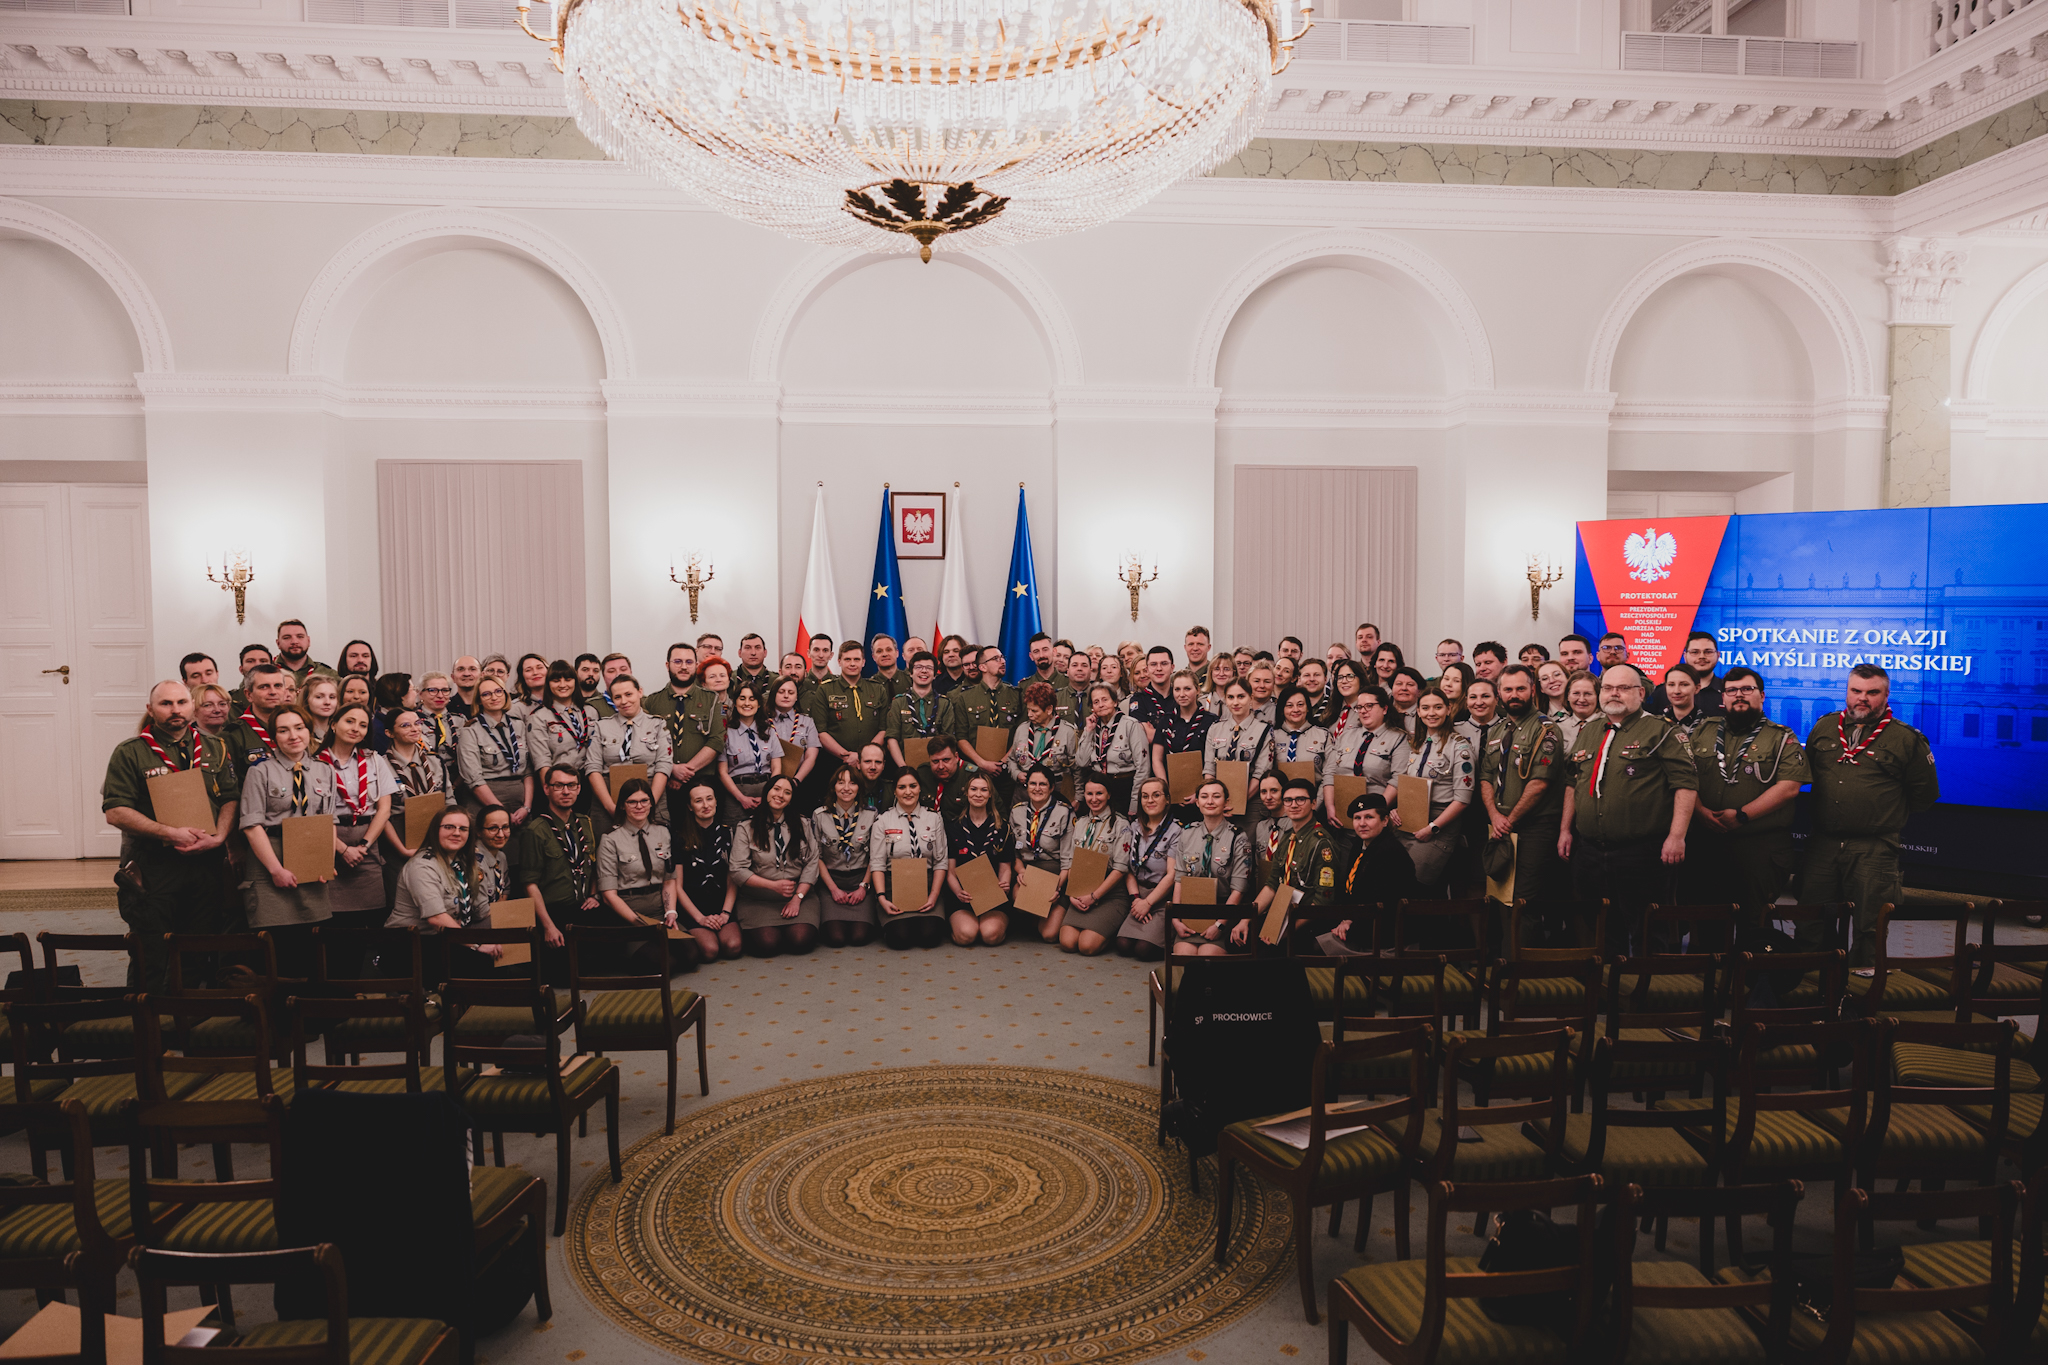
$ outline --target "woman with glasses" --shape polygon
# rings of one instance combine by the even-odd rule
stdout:
[[[1356,717],[1344,735],[1333,736],[1320,777],[1322,812],[1331,829],[1349,828],[1336,803],[1336,779],[1341,775],[1364,779],[1372,790],[1380,790],[1406,767],[1409,735],[1392,714],[1385,692],[1375,687],[1361,694],[1359,705],[1349,714]]]
[[[469,928],[486,922],[492,896],[478,865],[471,813],[455,806],[438,811],[421,834],[419,853],[407,860],[399,875],[393,907],[384,927],[395,929],[416,929],[420,936],[423,975],[428,985],[437,985],[449,975],[490,976],[502,951],[498,945],[446,945],[442,937],[447,930]]]
[[[534,805],[535,761],[527,732],[509,715],[507,691],[502,681],[484,677],[477,686],[477,718],[456,733],[456,768],[467,806],[473,811],[500,805],[508,811],[515,826],[524,822]]]
[[[679,920],[674,879],[670,878],[671,847],[669,830],[651,822],[655,807],[651,784],[641,777],[622,782],[615,806],[616,823],[599,843],[597,881],[600,897],[624,925],[659,924],[675,930]],[[686,936],[669,940],[669,966],[672,973],[695,971],[699,955],[693,939]]]

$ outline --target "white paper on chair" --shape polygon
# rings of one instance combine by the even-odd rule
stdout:
[[[1310,1120],[1305,1117],[1271,1125],[1261,1125],[1257,1128],[1260,1134],[1300,1150],[1306,1150],[1310,1143]],[[1326,1141],[1335,1139],[1344,1135],[1367,1130],[1371,1125],[1325,1130]]]

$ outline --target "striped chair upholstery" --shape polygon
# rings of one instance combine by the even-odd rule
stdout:
[[[1857,1314],[1854,1335],[1847,1357],[1847,1365],[1981,1365],[1985,1357],[1974,1338],[1940,1313]],[[1821,1349],[1828,1326],[1802,1310],[1791,1313],[1790,1344],[1796,1354],[1810,1358]],[[1727,1282],[1743,1282],[1756,1278],[1740,1268],[1730,1267],[1717,1272],[1717,1278]]]
[[[462,1102],[476,1124],[486,1130],[516,1128],[529,1122],[537,1125],[535,1131],[553,1129],[556,1117],[546,1077],[501,1075],[479,1077],[462,1092]],[[562,1078],[564,1092],[572,1099],[600,1081],[615,1065],[609,1058],[586,1058]]]
[[[1899,1010],[1937,1010],[1953,1003],[1946,984],[1937,984],[1911,971],[1892,970],[1887,972],[1881,1005],[1883,1014],[1895,1016]],[[1877,978],[1873,976],[1861,976],[1851,973],[1846,982],[1847,996],[1858,1001],[1869,994]]]
[[[1995,1058],[1992,1054],[1961,1048],[1949,1048],[1920,1043],[1897,1043],[1892,1046],[1893,1075],[1899,1084],[1909,1086],[1954,1087],[1988,1087],[1995,1083]],[[2016,1055],[2010,1062],[2009,1081],[2014,1094],[2039,1092],[2041,1088],[2039,1071]],[[2025,1048],[2025,1043],[2016,1043],[2016,1052]]]
[[[405,1050],[407,1039],[406,1022],[398,1018],[367,1018],[336,1021],[322,1033],[322,1040],[335,1053],[380,1052],[401,1052]],[[441,1012],[439,1002],[429,996],[423,1004],[429,1038],[438,1031]]]
[[[422,1319],[350,1318],[348,1322],[349,1365],[418,1365],[450,1331],[442,1322]],[[242,1333],[237,1345],[248,1348],[319,1344],[327,1341],[327,1323],[323,1318],[263,1323]]]
[[[587,1045],[600,1048],[613,1046],[605,1040],[608,1035],[615,1037],[644,1036],[646,1030],[660,1028],[662,1021],[660,992],[654,990],[592,991],[584,996],[586,1016],[577,1036]],[[698,998],[696,992],[678,988],[671,991],[672,1013],[681,1017]]]
[[[1941,1240],[1919,1244],[1908,1244],[1902,1247],[1905,1278],[1913,1284],[1926,1287],[1942,1287],[1982,1283],[1991,1276],[1991,1243],[1981,1240]],[[2028,1340],[2030,1358],[2039,1359],[2048,1355],[2048,1313],[2038,1317]],[[2017,1272],[2023,1256],[2017,1241],[2011,1252],[2010,1266]],[[1982,1308],[1973,1306],[1958,1311],[1975,1321],[1982,1321]]]
[[[1544,1149],[1513,1126],[1483,1126],[1467,1123],[1480,1136],[1477,1142],[1456,1142],[1449,1179],[1454,1183],[1525,1181],[1544,1179],[1547,1175]],[[1417,1154],[1425,1169],[1433,1166],[1443,1135],[1443,1126],[1435,1113],[1425,1115]],[[1483,1107],[1460,1110],[1461,1119],[1478,1119],[1486,1113]]]
[[[456,1026],[456,1036],[466,1042],[532,1033],[534,1022],[531,1010],[523,1007],[490,1005],[477,1005],[469,1008]],[[550,991],[551,1009],[556,1016],[567,1008],[567,993],[557,988]]]
[[[232,1100],[249,1100],[257,1097],[257,1084],[254,1072],[239,1071],[208,1078],[185,1098],[197,1101]],[[295,1092],[295,1075],[289,1068],[272,1068],[269,1075],[272,1092],[288,1106]],[[165,1078],[167,1089],[170,1078],[168,1073]]]
[[[1712,1170],[1698,1149],[1675,1129],[1636,1127],[1609,1127],[1606,1131],[1599,1172],[1611,1183],[1632,1183],[1648,1188],[1694,1187],[1712,1184]],[[1593,1114],[1569,1114],[1559,1146],[1560,1157],[1574,1170],[1584,1162],[1590,1149]],[[1548,1125],[1535,1124],[1538,1134],[1545,1132]]]
[[[1636,1308],[1630,1314],[1629,1350],[1625,1361],[1642,1365],[1764,1365],[1769,1356],[1745,1314],[1733,1308]],[[1686,1261],[1631,1261],[1630,1274],[1635,1285],[1657,1287],[1707,1287],[1715,1283]]]
[[[2009,1139],[2023,1143],[2035,1136],[2039,1129],[2045,1096],[2037,1094],[2013,1094],[2009,1099],[2010,1106],[2007,1134]],[[1981,1126],[1988,1126],[1992,1120],[1992,1112],[1989,1106],[1963,1106],[1957,1111]]]
[[[1350,1185],[1362,1180],[1389,1180],[1400,1171],[1400,1150],[1375,1131],[1366,1130],[1326,1140],[1314,1188],[1318,1190]],[[1227,1130],[1263,1159],[1289,1169],[1298,1168],[1306,1156],[1306,1151],[1263,1135],[1249,1121],[1229,1125]]]
[[[81,1102],[89,1118],[96,1122],[114,1119],[123,1106],[138,1099],[138,1087],[134,1074],[85,1077],[74,1082],[63,1092],[64,1098]],[[185,1098],[202,1083],[203,1078],[189,1073],[169,1073],[164,1078],[169,1097],[175,1099]]]
[[[1746,1181],[1765,1178],[1760,1173],[1776,1168],[1807,1168],[1822,1164],[1843,1162],[1847,1157],[1840,1137],[1796,1112],[1765,1110],[1757,1114],[1754,1134],[1743,1166]],[[1711,1109],[1712,1100],[1679,1097],[1653,1101],[1652,1107],[1660,1109]],[[1740,1097],[1730,1096],[1727,1101],[1726,1117],[1728,1134],[1732,1135],[1738,1127],[1741,1111]]]
[[[471,1170],[471,1194],[473,1222],[480,1226],[498,1214],[524,1191],[534,1178],[524,1168],[477,1165]]]
[[[74,1207],[71,1203],[23,1206],[0,1217],[0,1261],[51,1258],[59,1259],[81,1248]],[[110,1237],[119,1240],[131,1236],[130,1185],[125,1179],[94,1181],[94,1202],[99,1222]]]
[[[179,1252],[224,1253],[276,1250],[278,1246],[274,1202],[268,1199],[206,1202],[191,1206],[185,1215],[163,1232],[159,1240],[159,1249]]]
[[[1442,1338],[1435,1365],[1567,1365],[1571,1350],[1564,1338],[1543,1328],[1503,1325],[1488,1318],[1475,1298],[1447,1298]],[[1425,1260],[1416,1259],[1356,1267],[1339,1278],[1378,1319],[1401,1338],[1412,1341],[1421,1330],[1427,1269]],[[1446,1258],[1445,1271],[1450,1275],[1476,1273],[1479,1264],[1475,1258]]]
[[[1984,1135],[1954,1111],[1939,1105],[1901,1104],[1892,1106],[1878,1151],[1885,1160],[1909,1162],[1916,1158],[1948,1157],[1960,1158],[1983,1152]],[[1847,1111],[1822,1109],[1812,1114],[1813,1123],[1839,1136],[1846,1129]]]
[[[1334,1000],[1337,971],[1334,967],[1321,968],[1314,967],[1305,969],[1304,974],[1311,1002],[1318,1018],[1327,1019],[1334,1016]],[[1369,984],[1363,977],[1349,976],[1346,981],[1344,1005],[1347,1011],[1364,1008],[1368,1000]]]

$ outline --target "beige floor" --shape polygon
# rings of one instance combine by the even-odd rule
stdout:
[[[111,885],[116,863],[112,858],[68,860],[0,861],[0,891],[101,888]]]

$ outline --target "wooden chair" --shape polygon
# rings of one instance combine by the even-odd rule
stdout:
[[[1156,966],[1156,973],[1162,984],[1161,1018],[1162,1022],[1157,1055],[1160,1088],[1159,1113],[1156,1140],[1162,1147],[1166,1141],[1165,1114],[1176,1093],[1172,1056],[1172,1023],[1173,1001],[1191,972],[1232,971],[1260,960],[1249,956],[1209,957],[1170,955]],[[1195,1159],[1190,1153],[1190,1167],[1193,1172]]]
[[[1995,946],[1995,920],[2002,918],[2028,924],[2038,924],[2048,912],[2048,901],[1999,899],[1990,902],[1985,911],[1983,945],[1987,948]],[[2034,955],[2015,964],[2022,972],[2037,976],[2048,975],[2048,946],[2036,943],[2031,945]]]
[[[284,981],[278,971],[274,941],[266,931],[237,934],[207,935],[165,934],[168,955],[167,998],[240,1000],[252,996],[261,1004],[265,1020],[283,1019]],[[249,1030],[249,1022],[232,1013],[193,1019],[180,1037],[183,1052],[189,1055],[247,1056],[260,1042]],[[283,1067],[289,1060],[281,1030],[269,1030],[260,1039],[271,1062]],[[230,984],[200,985],[195,963],[230,963],[219,977]]]
[[[407,994],[366,998],[288,997],[285,1003],[290,1023],[289,1044],[295,1093],[322,1088],[369,1094],[419,1093],[444,1086],[444,1070],[430,1064],[430,1024],[426,1015],[424,995]],[[344,1032],[351,1043],[362,1042],[373,1054],[400,1053],[397,1061],[366,1064],[345,1062],[344,1056],[361,1054],[333,1046],[336,1032]],[[309,1053],[316,1025],[328,1045],[323,1063],[313,1063]]]
[[[76,1002],[88,1000],[126,1000],[132,987],[74,987],[57,984],[65,966],[59,953],[119,954],[124,980],[131,961],[131,934],[68,934],[45,931],[36,935],[43,959],[41,974],[45,997],[52,1002]],[[118,1014],[81,1019],[67,1028],[58,1043],[58,1056],[69,1059],[97,1060],[135,1057],[135,1040],[132,1016],[125,1008]]]
[[[2042,1216],[2045,1183],[2037,1172],[2026,1184],[2021,1201],[2016,1285],[2009,1328],[2004,1337],[2011,1359],[2036,1362],[2048,1359],[2048,1325],[2042,1314],[2044,1282]],[[1907,1241],[1901,1245],[1905,1280],[1924,1287],[1961,1287],[1993,1280],[1994,1243],[1989,1238],[1972,1240],[1948,1238],[1925,1242]],[[1966,1319],[1981,1319],[1982,1313],[1968,1307],[1960,1311]]]
[[[1567,1365],[1585,1357],[1597,1305],[1593,1275],[1600,1176],[1589,1176],[1494,1185],[1479,1189],[1437,1181],[1429,1187],[1425,1260],[1361,1266],[1332,1281],[1329,1290],[1328,1365],[1347,1365],[1350,1329],[1355,1326],[1370,1350],[1392,1365],[1427,1365],[1506,1360],[1519,1365]],[[1535,1271],[1482,1272],[1474,1259],[1448,1257],[1445,1244],[1450,1215],[1464,1212],[1546,1210],[1575,1204],[1580,1257],[1576,1265]],[[1573,1295],[1572,1330],[1567,1337],[1543,1327],[1499,1325],[1483,1312],[1477,1299],[1554,1292]]]
[[[1713,904],[1662,906],[1652,903],[1643,914],[1637,957],[1705,957],[1718,961],[1736,949],[1741,910],[1736,904]],[[1658,980],[1642,1008],[1658,1012],[1705,1006],[1717,1011],[1723,1002],[1708,988],[1704,979],[1686,971]]]
[[[572,926],[568,934],[571,1011],[576,1019],[577,1050],[601,1056],[608,1052],[655,1051],[665,1054],[667,1065],[667,1135],[675,1131],[678,1038],[694,1027],[701,1095],[709,1095],[705,1001],[696,991],[672,987],[669,969],[669,932],[663,925],[621,927]],[[649,975],[583,975],[583,956],[593,948],[624,958],[637,946],[644,951],[643,961],[656,969]]]
[[[1575,1088],[1574,1030],[1554,1027],[1545,1031],[1490,1038],[1450,1037],[1445,1040],[1441,1101],[1434,1117],[1424,1122],[1412,1169],[1414,1178],[1425,1184],[1449,1180],[1471,1191],[1491,1185],[1543,1180],[1555,1174],[1558,1148]],[[1458,1085],[1488,1068],[1493,1071],[1486,1103],[1464,1104]],[[1529,1137],[1523,1126],[1539,1121],[1544,1138]],[[1473,1138],[1460,1138],[1463,1127],[1471,1127]],[[1480,1204],[1475,1209],[1494,1209],[1501,1206]]]
[[[1402,900],[1398,902],[1392,921],[1392,941],[1376,944],[1380,959],[1397,967],[1413,961],[1423,969],[1412,989],[1405,975],[1397,973],[1396,986],[1403,1013],[1410,1012],[1411,996],[1419,994],[1440,958],[1445,964],[1441,989],[1442,1006],[1462,1021],[1456,1027],[1470,1029],[1477,1026],[1488,942],[1487,923],[1494,903],[1486,900]],[[1422,930],[1457,927],[1461,921],[1471,946],[1419,947]]]
[[[578,1011],[555,1013],[553,992],[524,981],[489,982],[451,978],[444,989],[448,1028],[443,1040],[446,1091],[462,1102],[472,1118],[478,1165],[482,1164],[482,1135],[487,1132],[495,1137],[497,1165],[504,1166],[502,1136],[506,1132],[554,1133],[556,1144],[557,1201],[553,1235],[560,1236],[565,1229],[571,1179],[572,1126],[602,1098],[606,1108],[608,1152],[613,1183],[622,1179],[618,1146],[620,1082],[617,1067],[602,1057],[570,1058],[574,1065],[565,1070],[559,1044]],[[520,1031],[543,1039],[539,1047],[507,1047],[499,1040],[489,1045],[468,1042],[461,1025],[464,1014],[474,1007],[527,1010],[527,1026]],[[505,1071],[506,1066],[539,1072]]]
[[[215,1365],[231,1352],[239,1365],[454,1365],[459,1351],[457,1333],[445,1323],[424,1319],[351,1318],[348,1314],[346,1280],[339,1251],[325,1243],[315,1247],[232,1254],[197,1254],[138,1248],[129,1257],[140,1289],[144,1340],[143,1365]],[[224,1323],[223,1337],[199,1348],[163,1343],[168,1287],[243,1284],[276,1285],[317,1275],[324,1292],[325,1318],[267,1322],[243,1329],[229,1319]]]
[[[1608,903],[1603,897],[1597,912],[1593,944],[1582,946],[1542,948],[1520,946],[1522,934],[1521,920],[1527,902],[1518,900],[1509,912],[1509,931],[1503,945],[1503,960],[1507,962],[1548,963],[1589,961],[1600,963],[1603,959]],[[1569,978],[1529,978],[1522,982],[1517,994],[1532,1008],[1547,1007],[1556,1009],[1560,1015],[1572,1011],[1579,1003],[1578,986]],[[1596,1009],[1600,992],[1595,991]]]
[[[10,1004],[17,1104],[61,1098],[77,1103],[85,1113],[93,1146],[126,1146],[132,1135],[132,1105],[140,1099],[139,1062],[130,1046],[129,1055],[100,1058],[65,1054],[64,1041],[76,1035],[104,1039],[117,1035],[97,1026],[117,1016],[133,1038],[134,1008],[125,998],[59,998],[52,1002]],[[68,1162],[71,1146],[67,1129],[30,1124],[27,1134],[31,1167],[39,1179],[47,1177],[47,1152],[55,1149]],[[166,1096],[179,1099],[199,1087],[199,1078],[179,1074],[166,1078]]]
[[[1432,1084],[1433,1031],[1426,1029],[1393,1031],[1340,1044],[1319,1043],[1313,1066],[1311,1104],[1306,1114],[1307,1147],[1297,1147],[1260,1129],[1261,1119],[1229,1124],[1218,1137],[1217,1262],[1225,1260],[1230,1240],[1234,1171],[1239,1164],[1287,1193],[1293,1210],[1300,1289],[1307,1322],[1319,1322],[1310,1239],[1314,1208],[1361,1199],[1360,1229],[1369,1227],[1372,1200],[1382,1191],[1394,1194],[1397,1254],[1405,1260],[1408,1252],[1407,1182]],[[1399,1058],[1406,1062],[1410,1078],[1406,1094],[1398,1099],[1342,1106],[1333,1117],[1329,1104],[1337,1089],[1333,1078],[1347,1063]]]
[[[299,998],[393,997],[417,1002],[425,1038],[430,1041],[440,1029],[440,1006],[424,985],[421,937],[416,929],[352,928],[322,924],[314,929],[314,974]],[[370,1013],[348,1017],[316,1013],[327,1065],[339,1065],[344,1056],[359,1062],[363,1054],[409,1053],[417,1040],[410,1013]],[[391,972],[373,977],[344,977],[333,970],[343,961],[367,962],[374,955]]]
[[[1861,1185],[1869,1190],[1877,1179],[1922,1180],[1930,1190],[1951,1179],[1987,1186],[1995,1181],[1999,1154],[2005,1147],[2011,1104],[2011,1044],[2016,1030],[2012,1022],[1931,1024],[1887,1019],[1880,1024],[1877,1046],[1880,1059],[1931,1049],[1983,1059],[1983,1074],[1951,1077],[1900,1076],[1898,1064],[1875,1066],[1876,1088],[1859,1164]],[[1973,1125],[1962,1116],[1965,1110],[1983,1114],[1981,1125]],[[1824,1126],[1834,1127],[1833,1118],[1821,1118]]]
[[[1788,951],[1801,953],[1841,952],[1846,959],[1856,906],[1850,902],[1783,905],[1773,907],[1767,918],[1774,924],[1788,924],[1797,942]],[[1808,976],[1782,994],[1779,1003],[1787,1008],[1811,1005],[1821,983],[1809,971]],[[1762,944],[1743,944],[1745,949],[1768,957],[1772,951]]]
[[[484,924],[442,933],[443,942],[475,948],[525,946],[529,954],[526,964],[498,968],[488,977],[445,977],[442,983],[443,1030],[454,1026],[446,1008],[447,989],[456,982],[520,983],[532,990],[547,989],[552,1011],[558,1014],[566,1007],[566,993],[542,983],[537,948],[542,939],[538,929],[496,929]],[[532,1032],[532,1018],[528,1001],[523,994],[518,1004],[507,1005],[474,1003],[460,1019],[465,1044],[492,1044],[510,1036]]]
[[[1872,968],[1852,970],[1847,980],[1845,1008],[1871,1018],[1893,1017],[1935,1022],[1947,1016],[1966,989],[1960,975],[1966,938],[1968,907],[1954,920],[1950,950],[1943,954],[1901,955],[1888,951],[1889,930],[1897,910],[1888,903],[1880,908],[1875,929],[1875,956]]]
[[[1649,1189],[1629,1183],[1620,1193],[1613,1252],[1614,1276],[1608,1359],[1614,1365],[1653,1365],[1710,1360],[1728,1365],[1778,1365],[1794,1308],[1790,1261],[1794,1217],[1804,1189],[1796,1180],[1776,1183],[1725,1188]],[[1703,1230],[1711,1230],[1717,1216],[1763,1216],[1773,1231],[1772,1274],[1764,1279],[1733,1283],[1715,1282],[1708,1267],[1696,1269],[1683,1261],[1636,1260],[1637,1220],[1656,1219],[1660,1226],[1671,1217],[1697,1217]],[[1760,1322],[1749,1314],[1768,1309]]]
[[[1547,1032],[1562,1027],[1573,1030],[1572,1109],[1581,1109],[1580,1088],[1588,1041],[1595,1036],[1601,966],[1596,960],[1582,958],[1543,962],[1519,960],[1500,963],[1487,973],[1485,994],[1487,1002],[1485,1037],[1494,1038]],[[1481,1106],[1487,1104],[1496,1067],[1540,1068],[1545,1064],[1541,1056],[1527,1055],[1505,1061],[1490,1061],[1480,1066],[1473,1077],[1474,1096]]]
[[[58,1103],[0,1106],[0,1119],[39,1132],[63,1134],[69,1180],[55,1183],[0,1181],[0,1288],[34,1288],[39,1304],[62,1298],[65,1290],[77,1289],[84,1331],[90,1334],[115,1305],[115,1278],[133,1242],[128,1181],[97,1179],[92,1141],[84,1108],[72,1100]],[[102,1346],[86,1340],[87,1360]]]
[[[2023,1173],[2036,1173],[2048,1164],[2048,1131],[2043,1130],[2042,1115],[2048,1088],[2048,1031],[2040,1022],[2048,1019],[2048,980],[2037,979],[2037,993],[2032,999],[1998,994],[1974,994],[1958,1003],[1957,1022],[2022,1017],[2035,1019],[2036,1034],[2016,1033],[2010,1071],[2011,1089],[2004,1150]],[[1981,1084],[1989,1079],[1991,1059],[1980,1051],[1893,1047],[1892,1061],[1899,1080],[1909,1084]],[[2042,950],[2036,945],[1971,948],[1972,955],[1989,954],[2001,971],[2012,961],[2008,956]],[[1983,1106],[1963,1105],[1957,1111],[1978,1128],[1987,1128],[1994,1116]],[[1981,970],[1970,974],[1979,989],[1994,985]]]

